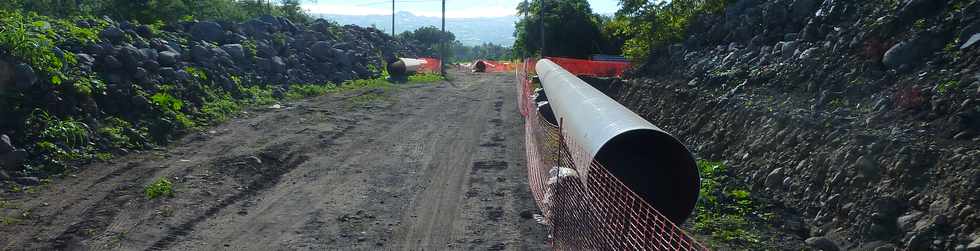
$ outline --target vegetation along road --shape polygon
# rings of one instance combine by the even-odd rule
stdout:
[[[521,127],[510,73],[480,75],[453,71],[452,81],[363,88],[246,112],[244,116],[196,134],[186,136],[165,149],[134,154],[105,163],[95,163],[69,178],[40,188],[34,196],[7,201],[5,207],[23,212],[22,222],[0,228],[0,249],[187,250],[244,249],[250,250],[299,249],[317,250],[357,248],[435,249],[546,249],[546,228],[530,218],[536,211],[525,181]]]

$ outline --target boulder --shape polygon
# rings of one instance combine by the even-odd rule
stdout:
[[[980,33],[975,33],[977,34],[974,34],[968,39],[964,43],[960,48],[962,49],[966,49],[979,43],[980,41]]]
[[[0,136],[0,154],[5,154],[13,151],[16,149],[12,144],[10,139],[8,135],[4,134]]]
[[[143,54],[134,46],[130,44],[124,44],[117,48],[119,58],[123,64],[124,67],[131,68],[140,64],[143,60]]]
[[[109,41],[113,43],[117,43],[122,42],[125,38],[125,33],[122,29],[115,27],[108,27],[104,29],[99,34],[102,39]]]
[[[962,30],[961,29],[957,35],[957,37],[960,43],[963,43],[969,40],[971,36],[975,34],[980,33],[980,20],[977,20],[972,23],[968,25],[966,25]]]
[[[969,251],[980,251],[980,237],[976,237],[971,243],[966,246],[966,250]]]
[[[789,41],[787,42],[781,42],[776,46],[781,49],[780,50],[781,56],[785,59],[792,58],[799,45],[799,42],[793,41]]]
[[[310,28],[314,31],[330,35],[333,35],[329,32],[331,31],[332,24],[328,21],[321,18],[314,21]]]
[[[0,90],[4,89],[7,86],[13,86],[15,81],[14,82],[15,74],[14,65],[11,64],[1,59],[0,60]]]
[[[14,73],[16,86],[21,89],[26,89],[34,85],[37,80],[37,76],[33,68],[29,65],[25,63],[19,63],[14,67],[15,72]]]
[[[144,38],[152,38],[154,34],[153,33],[151,28],[147,25],[140,25],[135,28],[135,32],[140,36]]]
[[[325,41],[320,41],[313,44],[310,48],[310,52],[313,56],[319,60],[323,61],[333,57],[335,52],[335,51],[330,43]]]
[[[79,64],[90,67],[95,64],[95,58],[87,54],[81,53],[79,53],[75,55],[75,56]]]
[[[146,76],[147,78],[148,71],[142,67],[136,67],[136,68],[132,73],[133,78],[136,79],[144,79]]]
[[[114,56],[108,55],[110,56],[107,56],[103,57],[103,61],[102,63],[105,68],[111,70],[121,68],[123,65],[121,61]]]
[[[191,51],[191,58],[196,62],[200,63],[204,63],[208,61],[213,55],[213,51],[205,47],[204,45],[200,44],[196,44],[192,46]]]
[[[160,66],[159,62],[154,60],[148,60],[143,62],[143,68],[144,68],[152,72],[154,72],[158,70]]]
[[[237,61],[239,61],[245,58],[245,52],[243,46],[240,44],[226,44],[219,47],[221,48],[221,49],[231,56],[231,58]]]
[[[947,0],[908,0],[898,13],[896,20],[898,24],[902,26],[910,24],[922,18],[926,18],[937,14],[945,8]]]
[[[230,62],[231,59],[231,55],[220,47],[212,47],[211,50],[211,54],[219,59],[219,61],[226,61]]]
[[[151,60],[155,61],[158,60],[159,54],[157,50],[152,48],[141,48],[143,49],[139,49],[139,51],[142,57],[143,61],[143,62]]]
[[[16,177],[11,180],[21,185],[28,186],[36,186],[41,184],[40,179],[36,177]]]
[[[191,36],[193,40],[198,41],[220,42],[224,36],[224,32],[222,28],[218,23],[214,22],[206,21],[198,22],[191,26],[190,30]]]
[[[806,17],[813,16],[816,10],[819,6],[817,0],[797,0],[792,3],[791,9],[791,15],[799,17]]]
[[[173,66],[177,63],[177,59],[181,56],[177,53],[172,51],[164,51],[159,53],[158,60],[160,65],[163,66]]]
[[[269,23],[257,19],[253,19],[242,23],[241,27],[243,32],[247,35],[255,37],[262,38],[268,36],[272,29],[273,29],[273,25]]]
[[[278,73],[282,73],[285,72],[286,68],[286,64],[285,63],[281,57],[276,56],[271,58],[271,64],[272,72]]]
[[[350,52],[338,49],[335,49],[334,52],[336,56],[335,61],[341,66],[348,66],[348,67],[353,65],[353,61],[350,55],[351,54]]]
[[[28,153],[23,149],[18,149],[4,154],[0,154],[0,167],[5,170],[14,171],[19,171],[21,166],[28,156]]]
[[[810,48],[802,52],[798,59],[805,60],[814,58],[818,50],[818,48],[814,47],[815,48]]]
[[[838,251],[839,247],[832,241],[825,237],[812,237],[805,240],[806,244],[818,250],[825,251]]]
[[[925,61],[924,59],[942,47],[941,43],[937,43],[929,36],[922,36],[901,42],[891,47],[884,55],[882,61],[888,68],[896,69],[904,65],[908,65],[912,66],[917,65]]]
[[[765,181],[765,186],[770,189],[778,189],[782,182],[785,176],[782,173],[782,168],[776,168],[767,175]]]
[[[169,82],[176,81],[177,79],[177,72],[174,68],[170,67],[161,67],[158,71],[163,80]]]
[[[276,56],[278,55],[278,51],[272,46],[264,42],[259,42],[256,47],[258,55],[264,57],[271,57]]]

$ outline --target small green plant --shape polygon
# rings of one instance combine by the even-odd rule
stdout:
[[[234,114],[242,110],[242,108],[240,104],[236,102],[228,95],[224,95],[217,98],[216,100],[204,103],[201,109],[201,112],[208,121],[215,122],[222,122],[226,121]]]
[[[189,74],[196,79],[202,80],[204,81],[208,80],[208,77],[207,72],[199,68],[195,67],[188,66],[183,69]]]
[[[183,101],[173,96],[168,93],[163,92],[159,92],[151,96],[150,99],[153,103],[162,108],[166,110],[175,111],[180,111],[183,106]]]
[[[951,40],[950,42],[945,45],[943,50],[945,54],[949,55],[953,60],[955,63],[955,61],[959,61],[960,57],[960,51],[959,46],[961,42],[958,37],[955,39]]]
[[[289,99],[299,99],[309,97],[319,96],[336,90],[338,88],[334,85],[329,83],[320,85],[316,84],[310,84],[290,85],[289,90],[285,93],[285,97]]]
[[[151,199],[155,199],[162,196],[172,197],[174,196],[173,183],[166,178],[161,178],[148,185],[144,189],[144,194],[146,198]]]
[[[927,23],[925,19],[918,19],[920,20],[916,20],[913,24],[913,29],[920,31],[923,31],[927,29]]]
[[[79,147],[85,145],[89,142],[89,127],[84,123],[77,121],[72,118],[60,119],[51,115],[44,111],[40,110],[34,110],[26,121],[26,127],[41,130],[36,136],[40,138],[42,142],[57,143],[69,147]]]
[[[759,213],[756,204],[752,199],[749,190],[736,186],[730,177],[724,163],[702,160],[697,161],[702,180],[700,195],[700,200],[696,208],[696,213],[693,226],[695,230],[709,235],[713,241],[721,242],[731,245],[737,245],[749,249],[762,249],[762,240],[751,219],[767,220],[770,215]]]
[[[242,88],[242,92],[246,95],[247,101],[248,104],[261,105],[267,105],[272,104],[276,102],[276,100],[273,96],[273,91],[268,88],[260,86],[252,86],[250,87]]]
[[[839,98],[834,98],[836,99],[831,100],[829,104],[828,105],[830,109],[835,109],[845,107],[848,105],[848,102],[843,99]]]
[[[147,143],[148,133],[145,128],[136,128],[130,123],[117,117],[110,117],[103,120],[101,126],[97,131],[102,138],[107,140],[111,148],[134,149],[138,149],[144,147]],[[104,159],[99,156],[95,156],[99,159]]]
[[[430,73],[426,73],[422,74],[417,74],[409,76],[408,79],[409,82],[418,83],[428,83],[441,81],[446,79],[444,77],[438,74]]]
[[[254,40],[248,39],[242,42],[242,46],[246,54],[246,58],[250,58],[258,55],[257,48],[257,46]]]
[[[945,94],[950,92],[958,88],[960,84],[960,80],[951,79],[942,82],[936,86],[936,92],[940,94]]]
[[[0,223],[2,223],[4,225],[15,225],[20,223],[21,221],[21,220],[14,217],[8,216],[3,216],[1,220],[0,218]]]

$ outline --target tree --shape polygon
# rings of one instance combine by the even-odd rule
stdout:
[[[398,35],[398,37],[405,40],[414,42],[418,47],[423,48],[422,54],[426,56],[438,56],[438,47],[441,43],[445,42],[449,43],[455,40],[455,35],[451,32],[448,31],[444,32],[434,26],[427,26],[419,28],[414,31],[406,31]]]
[[[509,59],[513,56],[511,53],[511,49],[503,46],[491,43],[486,43],[474,46],[466,46],[457,41],[452,44],[451,50],[454,55],[453,60],[457,62],[470,62],[478,59],[499,60],[504,60]]]
[[[607,30],[617,37],[625,39],[623,47],[623,51],[626,56],[634,60],[642,60],[647,58],[653,50],[664,47],[682,40],[686,34],[687,28],[692,19],[700,15],[724,10],[726,5],[735,1],[733,0],[673,0],[669,2],[645,0],[620,0],[621,9],[616,13],[616,17],[607,25]]]
[[[602,53],[604,43],[599,27],[600,19],[599,15],[593,13],[589,4],[586,0],[546,0],[544,16],[546,46],[545,55],[550,56],[585,58],[591,54]],[[539,11],[541,10],[541,0],[535,0],[527,4],[521,3],[517,6],[518,15],[528,14],[526,18],[522,18],[516,25],[515,33],[516,41],[512,48],[515,53],[522,55],[541,55],[541,36]]]
[[[20,10],[49,16],[64,17],[83,15],[100,16],[105,15],[117,20],[139,21],[140,23],[173,22],[189,17],[205,20],[219,20],[242,21],[264,15],[272,15],[285,17],[296,23],[307,23],[313,19],[301,8],[300,2],[315,2],[315,0],[169,0],[0,0],[0,8],[11,10]]]

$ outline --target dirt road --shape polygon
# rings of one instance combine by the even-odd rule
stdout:
[[[384,98],[358,102],[360,93],[337,94],[288,104],[284,108],[258,110],[204,132],[185,137],[167,149],[134,154],[114,161],[87,166],[73,177],[58,180],[27,196],[6,199],[5,212],[21,212],[19,221],[0,226],[0,249],[137,250],[276,250],[375,249],[432,250],[456,249],[509,250],[545,249],[546,229],[530,218],[537,211],[527,187],[520,116],[517,112],[512,74],[474,74],[455,71],[452,82],[408,85],[383,93]],[[164,176],[174,182],[175,197],[150,200],[143,196],[143,187]]]

